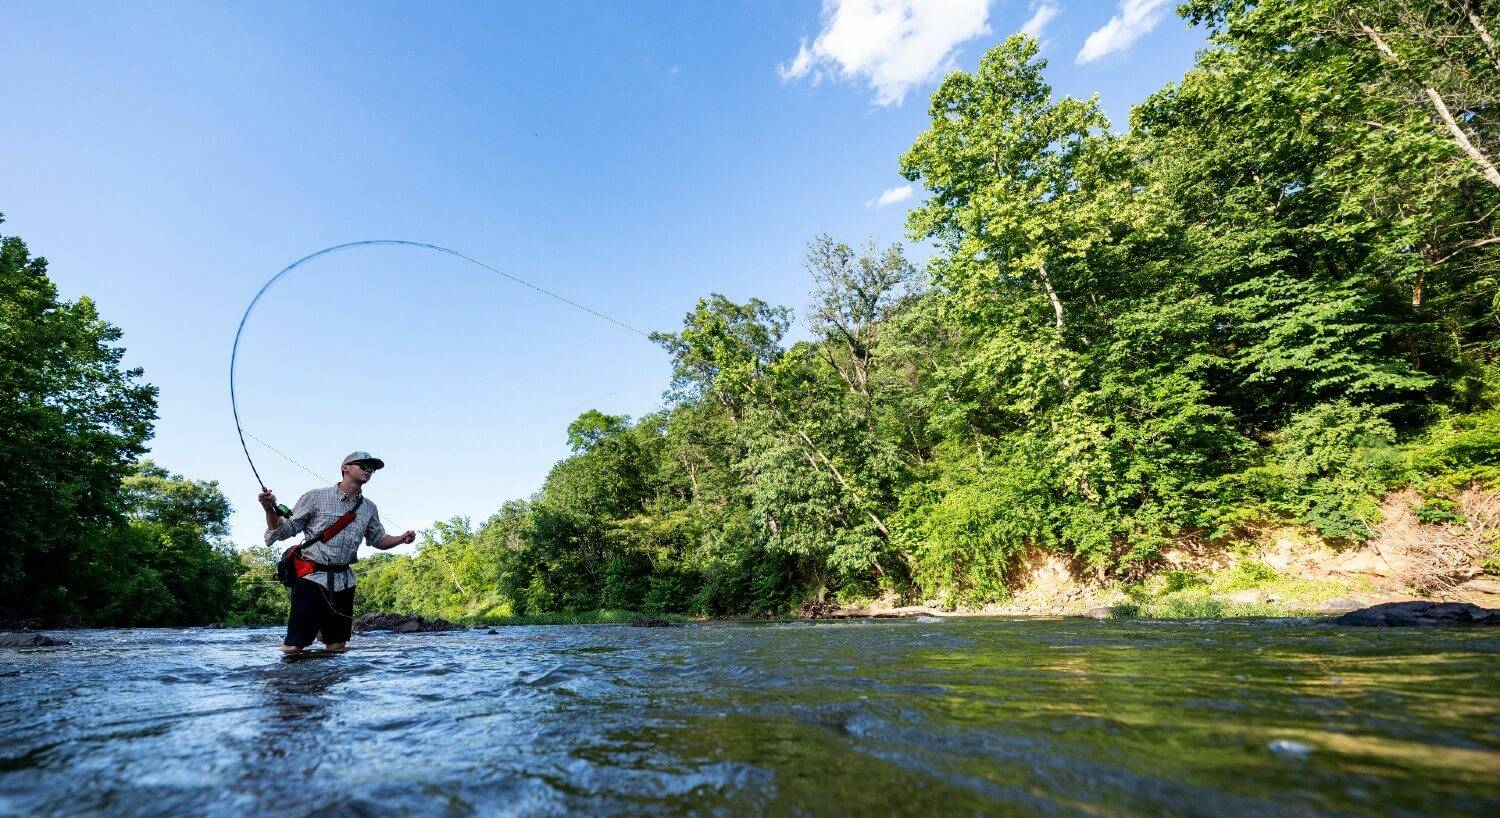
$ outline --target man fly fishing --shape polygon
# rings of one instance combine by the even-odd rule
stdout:
[[[333,486],[310,490],[301,496],[289,516],[283,514],[271,489],[263,489],[258,498],[267,515],[266,545],[306,532],[307,540],[287,551],[290,563],[290,612],[282,652],[295,655],[319,637],[328,651],[343,651],[352,631],[355,581],[349,565],[357,560],[357,550],[362,540],[381,551],[415,541],[415,533],[409,530],[400,535],[387,535],[374,504],[363,497],[362,488],[385,463],[365,451],[354,451],[343,460],[340,481]]]

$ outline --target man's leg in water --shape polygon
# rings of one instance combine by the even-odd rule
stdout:
[[[321,631],[321,636],[327,651],[338,652],[346,650],[348,640],[352,633],[354,599],[355,591],[354,586],[330,595],[326,600],[327,606],[325,610]]]
[[[288,655],[297,653],[312,643],[318,635],[322,618],[320,611],[325,610],[327,605],[323,593],[323,587],[312,581],[304,578],[296,581],[290,591],[290,610],[286,635],[281,651]]]

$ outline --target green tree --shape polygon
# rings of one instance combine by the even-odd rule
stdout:
[[[230,505],[213,481],[193,481],[171,473],[148,460],[137,463],[121,485],[126,506],[126,522],[99,532],[104,549],[92,551],[86,570],[93,589],[84,616],[97,625],[183,625],[222,622],[233,609],[242,563],[226,540]]]
[[[1105,239],[1090,195],[1099,180],[1096,164],[1109,145],[1108,124],[1095,100],[1054,99],[1041,75],[1046,63],[1038,59],[1036,40],[1017,34],[985,54],[976,73],[953,72],[934,93],[929,110],[931,125],[900,160],[905,178],[923,183],[931,196],[910,213],[908,224],[914,237],[938,239],[947,254],[935,269],[939,283],[968,301],[982,301],[998,288],[1008,287],[1042,296],[1056,332],[1082,338],[1083,329],[1070,327],[1070,311],[1086,308],[1089,291],[1103,283],[1083,264],[1093,246]]]
[[[223,619],[227,625],[266,625],[284,622],[288,614],[288,592],[275,578],[275,569],[280,556],[279,548],[271,546],[257,545],[239,551],[236,555],[239,564],[234,580],[231,604]]]
[[[39,617],[55,621],[88,617],[80,597],[97,578],[90,574],[91,549],[100,547],[99,532],[119,525],[126,505],[121,483],[135,459],[144,453],[156,414],[156,388],[141,381],[141,369],[122,367],[121,331],[101,319],[92,300],[85,295],[72,303],[60,300],[43,258],[32,257],[21,238],[0,236],[0,429],[0,535],[0,618]]]

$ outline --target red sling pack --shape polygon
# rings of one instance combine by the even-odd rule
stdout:
[[[360,495],[352,509],[347,512],[317,535],[310,537],[302,543],[286,549],[277,565],[277,580],[289,588],[300,578],[315,572],[318,568],[318,563],[301,558],[302,549],[317,542],[327,543],[353,521],[363,501]],[[346,566],[337,566],[341,570]]]

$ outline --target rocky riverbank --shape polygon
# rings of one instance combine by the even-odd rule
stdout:
[[[1347,613],[1332,620],[1334,624],[1363,627],[1399,627],[1457,625],[1477,625],[1500,626],[1500,610],[1481,608],[1469,603],[1417,601],[1389,603],[1378,605]]]

